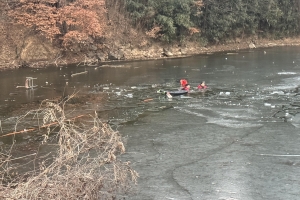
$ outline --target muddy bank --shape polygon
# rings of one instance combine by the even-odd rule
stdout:
[[[125,50],[125,60],[137,60],[156,59],[163,58],[182,57],[186,57],[191,55],[204,54],[209,54],[217,52],[230,51],[236,51],[248,49],[263,48],[285,46],[300,46],[300,38],[286,38],[288,39],[276,40],[269,40],[261,39],[253,40],[249,39],[245,40],[238,40],[227,43],[216,45],[204,46],[206,47],[200,45],[193,42],[186,43],[185,45],[175,45],[167,46],[156,44],[147,48],[141,49]]]
[[[122,43],[117,40],[116,41],[108,40],[100,44],[93,43],[81,48],[75,49],[72,51],[65,51],[49,41],[45,37],[33,34],[30,30],[23,27],[13,26],[9,32],[2,32],[7,29],[2,29],[0,36],[1,43],[0,54],[0,69],[15,69],[23,67],[38,68],[42,68],[52,66],[56,67],[78,63],[88,66],[119,61],[149,60],[171,58],[186,57],[199,54],[210,54],[215,52],[236,51],[248,49],[262,48],[280,46],[296,46],[300,45],[300,38],[289,38],[278,40],[270,40],[253,38],[239,39],[216,45],[205,45],[195,42],[187,42],[183,44],[166,44],[141,37],[142,42],[128,42]]]

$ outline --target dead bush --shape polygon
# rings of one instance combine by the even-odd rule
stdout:
[[[10,153],[17,144],[13,144],[10,150],[6,153],[2,152],[0,155],[0,198],[3,199],[120,199],[136,183],[137,173],[130,167],[129,163],[118,160],[118,155],[124,153],[125,149],[120,134],[116,131],[111,129],[109,125],[101,122],[95,113],[92,117],[91,115],[80,118],[80,122],[74,120],[68,120],[64,111],[65,102],[57,104],[49,101],[44,101],[39,109],[29,112],[21,118],[18,123],[20,123],[28,117],[32,117],[40,123],[39,128],[43,127],[47,129],[44,134],[43,145],[48,143],[50,138],[56,142],[50,144],[55,146],[56,151],[53,156],[45,155],[38,158],[39,152],[28,156],[35,155],[33,162],[35,167],[23,173],[18,172],[18,165],[14,164],[13,160],[19,158],[14,158]],[[51,132],[55,129],[59,132],[53,136]]]

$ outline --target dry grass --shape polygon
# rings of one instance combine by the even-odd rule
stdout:
[[[30,116],[36,119],[40,119],[40,127],[50,124],[54,124],[59,131],[55,136],[55,146],[56,152],[53,158],[47,155],[37,159],[38,152],[27,156],[34,156],[36,167],[21,174],[17,174],[18,166],[13,164],[14,159],[10,153],[16,144],[12,145],[11,149],[6,153],[0,153],[0,199],[121,199],[126,192],[128,192],[131,186],[136,183],[137,173],[130,166],[128,162],[122,162],[116,157],[125,152],[125,149],[121,137],[118,132],[111,129],[109,125],[101,122],[96,114],[93,116],[88,116],[80,120],[81,122],[75,124],[74,120],[67,120],[64,110],[65,102],[57,104],[48,101],[44,101],[39,109],[29,112],[21,118],[18,123]],[[53,127],[47,126],[47,131],[42,142],[45,145],[49,140]]]

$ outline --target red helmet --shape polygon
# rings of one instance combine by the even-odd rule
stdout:
[[[181,86],[184,87],[188,84],[188,81],[185,79],[181,79],[180,82]]]

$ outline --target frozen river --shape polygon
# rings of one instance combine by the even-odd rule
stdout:
[[[195,56],[187,58],[121,63],[99,67],[69,67],[42,69],[22,69],[15,71],[1,72],[0,76],[1,86],[0,111],[3,124],[8,123],[5,119],[10,116],[8,107],[18,104],[49,98],[78,90],[88,93],[106,95],[105,100],[97,105],[86,104],[85,110],[96,110],[102,118],[109,121],[127,140],[127,153],[120,159],[131,161],[133,167],[139,174],[138,184],[133,194],[124,197],[128,199],[141,200],[191,200],[201,199],[208,200],[222,200],[299,199],[300,195],[300,79],[300,47],[279,47],[281,48],[258,49],[229,53]],[[178,89],[180,78],[186,78],[194,89],[204,79],[209,87],[208,92],[195,92],[188,95],[169,99],[156,93],[157,89],[173,90]],[[25,77],[36,77],[35,82],[38,86],[33,92],[15,87],[23,84]],[[76,76],[70,75],[84,71],[88,73]]]

